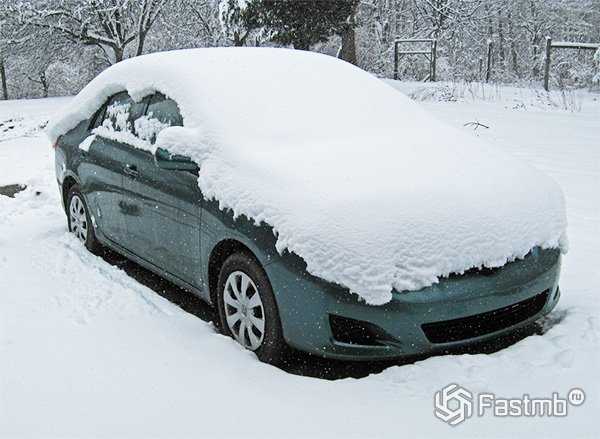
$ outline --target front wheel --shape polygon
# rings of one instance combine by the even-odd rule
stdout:
[[[67,205],[67,219],[69,231],[75,235],[80,242],[82,242],[89,251],[95,254],[101,254],[102,247],[96,238],[87,205],[78,185],[73,185],[68,192]]]
[[[218,307],[221,331],[226,335],[230,336],[247,349],[254,351],[260,360],[272,364],[281,364],[287,352],[287,346],[283,338],[279,315],[271,285],[263,269],[252,256],[241,251],[228,257],[221,268],[218,286]]]

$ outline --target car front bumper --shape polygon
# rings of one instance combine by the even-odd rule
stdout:
[[[285,257],[265,267],[272,284],[278,306],[285,339],[292,346],[300,350],[330,358],[354,360],[388,359],[441,352],[495,338],[525,326],[547,314],[555,307],[560,295],[558,285],[561,262],[559,249],[534,250],[523,259],[516,260],[490,272],[473,272],[442,279],[438,284],[414,292],[393,292],[392,300],[384,305],[376,306],[367,305],[356,296],[345,289],[309,275],[304,271],[299,258]]]

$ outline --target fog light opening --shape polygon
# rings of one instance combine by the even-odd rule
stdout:
[[[338,342],[356,345],[375,346],[384,346],[383,341],[391,338],[383,329],[371,323],[335,315],[329,314],[329,321],[333,337]]]

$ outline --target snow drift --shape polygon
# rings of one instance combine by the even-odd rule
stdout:
[[[158,90],[178,102],[185,125],[162,130],[155,145],[142,141],[135,142],[135,147],[165,147],[172,152],[190,156],[201,165],[198,182],[206,198],[216,198],[222,207],[274,227],[279,252],[287,248],[305,259],[309,273],[345,286],[371,304],[382,304],[390,300],[392,290],[416,290],[437,282],[440,277],[482,266],[494,267],[524,256],[534,247],[564,247],[566,222],[563,194],[555,182],[537,170],[430,116],[416,103],[364,71],[329,56],[293,50],[257,48],[224,48],[177,51],[141,56],[117,64],[99,75],[76,97],[68,110],[48,127],[52,141],[92,114],[110,95],[126,89],[136,100]]]

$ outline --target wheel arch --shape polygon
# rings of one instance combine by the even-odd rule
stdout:
[[[246,253],[256,260],[257,263],[262,266],[259,259],[249,247],[237,239],[229,238],[217,243],[213,248],[210,254],[208,262],[208,284],[210,299],[211,303],[216,306],[217,302],[217,293],[218,281],[220,270],[223,264],[228,257],[235,253],[242,252]]]
[[[69,192],[73,186],[79,184],[79,183],[76,178],[72,175],[67,175],[63,180],[61,189],[62,193],[63,208],[67,211],[67,201]]]

